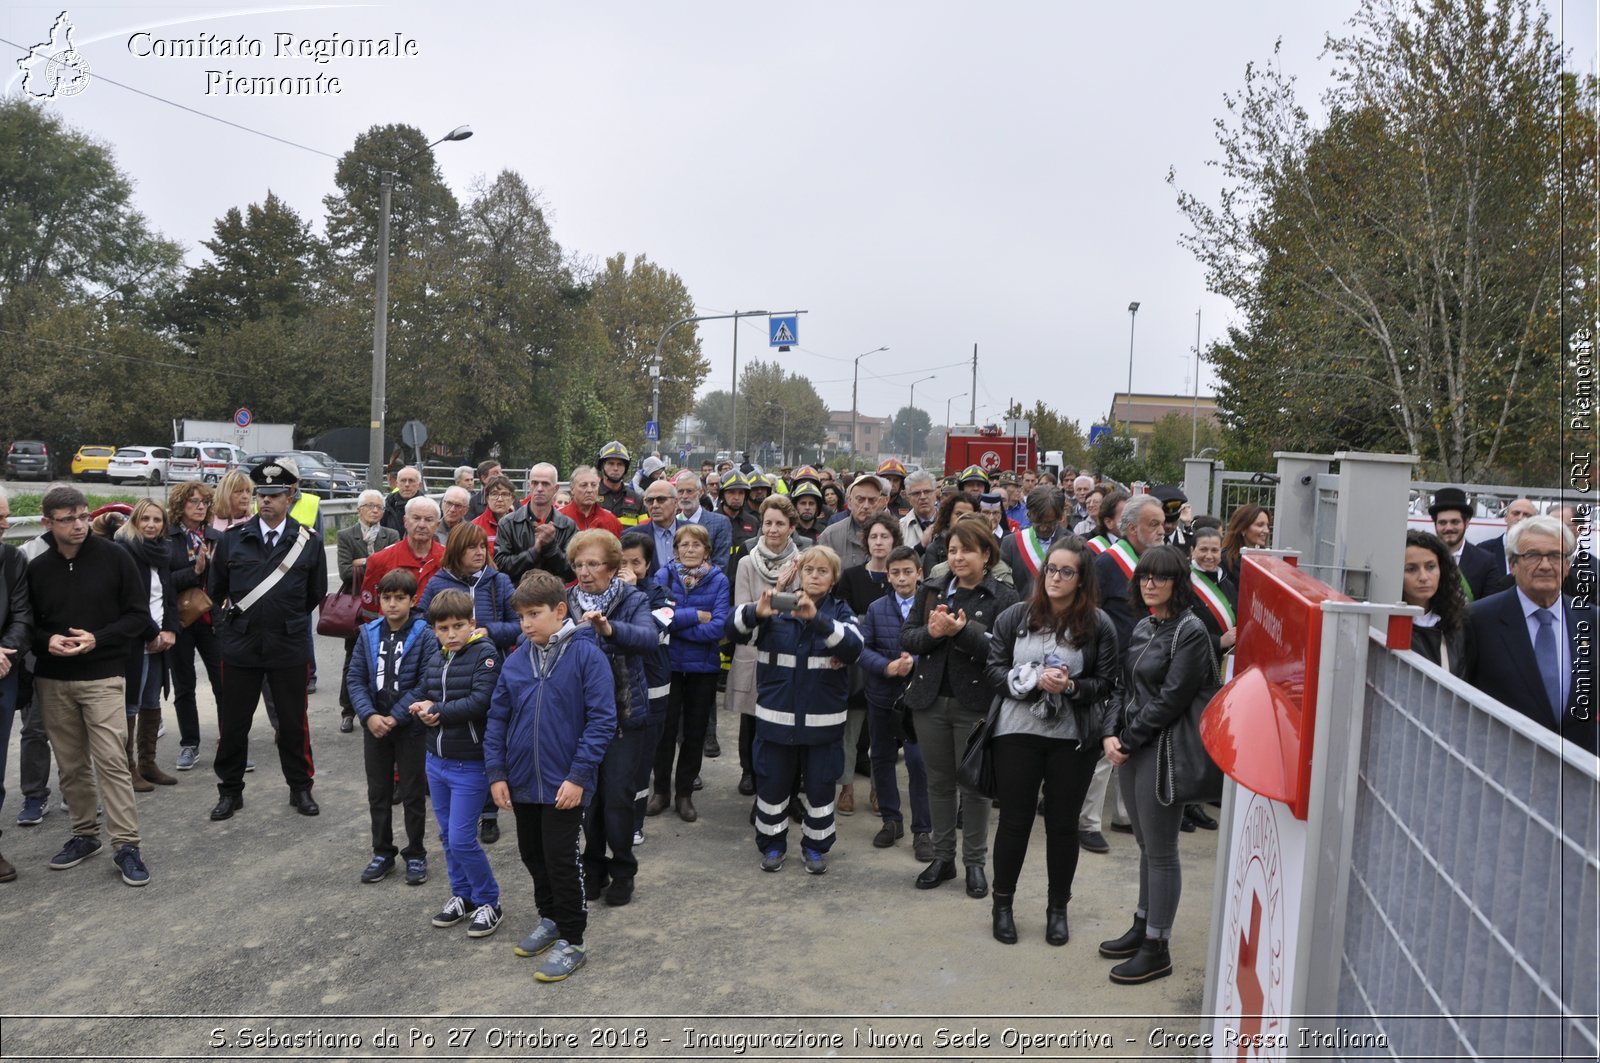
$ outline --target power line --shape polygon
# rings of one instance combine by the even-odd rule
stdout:
[[[227,126],[337,161],[339,156],[267,133],[199,110],[118,81],[99,73],[90,75],[94,81],[103,82]],[[1,37],[0,42],[15,48],[27,55],[33,50]]]
[[[242,379],[250,379],[247,374],[236,373],[213,369],[202,366],[167,362],[138,356],[121,354],[26,334],[7,329],[0,328],[0,335],[9,335],[28,343],[43,343],[70,350],[129,361],[218,376]]]

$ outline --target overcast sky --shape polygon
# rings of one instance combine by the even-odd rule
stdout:
[[[1308,104],[1326,83],[1323,36],[1345,26],[1356,0],[1217,0],[1139,4],[872,2],[792,4],[681,2],[383,3],[357,6],[103,3],[70,6],[77,46],[94,73],[194,109],[338,156],[372,124],[410,122],[434,139],[465,122],[477,135],[436,149],[444,176],[464,201],[473,178],[514,168],[540,193],[565,249],[591,257],[640,252],[682,276],[702,313],[801,308],[800,345],[782,364],[810,377],[833,408],[849,409],[853,356],[886,345],[861,363],[860,411],[891,415],[917,378],[916,403],[942,424],[948,397],[971,391],[971,352],[978,345],[978,417],[998,416],[1009,399],[1043,400],[1086,425],[1100,419],[1128,378],[1130,300],[1141,302],[1133,342],[1135,390],[1189,393],[1198,308],[1202,344],[1224,331],[1231,306],[1204,291],[1201,268],[1176,242],[1185,228],[1164,175],[1174,167],[1183,189],[1215,190],[1213,123],[1249,61],[1267,61],[1281,36],[1283,66],[1299,77]],[[71,124],[111,144],[153,226],[199,255],[198,243],[228,208],[262,200],[269,188],[321,227],[321,197],[333,189],[333,160],[236,130],[102,81],[51,105]],[[417,55],[395,59],[275,59],[279,32],[299,38],[412,38]],[[295,97],[207,94],[209,69],[246,77],[337,76],[341,93]],[[1547,0],[1578,69],[1595,69],[1595,4]],[[259,38],[263,57],[156,57],[141,30],[155,39]],[[10,1],[0,11],[0,36],[26,46],[45,40],[61,5]],[[713,321],[700,334],[713,371],[703,390],[729,385],[733,325]],[[739,359],[769,356],[764,318],[740,328]],[[0,86],[21,91],[8,61]],[[970,399],[958,398],[952,414],[963,421]]]

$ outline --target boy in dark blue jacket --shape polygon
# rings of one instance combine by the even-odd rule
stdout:
[[[906,687],[915,662],[911,655],[900,648],[900,632],[914,602],[921,574],[919,558],[911,547],[896,547],[887,558],[887,576],[892,592],[874,601],[858,620],[864,647],[859,660],[865,679],[873,786],[878,796],[883,825],[873,840],[874,847],[889,848],[905,833],[896,774],[896,755],[901,742],[898,699]],[[921,750],[913,738],[904,739],[915,858],[923,862],[932,861],[931,820],[926,784],[926,772]]]
[[[361,723],[374,856],[359,878],[364,883],[376,883],[391,873],[397,854],[405,859],[407,885],[420,885],[428,879],[424,839],[426,807],[424,789],[425,727],[413,721],[408,702],[401,703],[402,692],[419,688],[426,660],[439,646],[425,619],[413,614],[418,587],[414,570],[394,569],[381,578],[377,587],[381,617],[361,626],[350,661],[346,684],[350,702]],[[393,837],[392,794],[399,792],[408,844],[403,851],[395,848]]]
[[[520,855],[532,878],[540,923],[514,950],[520,957],[551,953],[534,974],[538,981],[561,981],[585,963],[586,904],[583,867],[578,842],[586,804],[594,790],[600,765],[617,726],[613,673],[590,625],[576,626],[568,617],[565,589],[559,577],[537,569],[525,576],[511,599],[526,638],[507,660],[491,701],[484,746],[485,764],[494,803],[515,815]]]
[[[478,938],[493,935],[500,922],[499,888],[478,838],[477,823],[489,785],[484,769],[484,727],[491,696],[500,671],[499,653],[490,639],[475,634],[474,602],[466,592],[452,589],[433,596],[427,615],[438,643],[427,659],[421,682],[403,701],[411,714],[432,730],[425,733],[426,772],[453,894],[432,922],[435,927],[451,927],[469,917],[468,936]]]

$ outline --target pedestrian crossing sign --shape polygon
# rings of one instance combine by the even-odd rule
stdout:
[[[798,325],[798,315],[769,317],[769,346],[785,350],[797,343]]]

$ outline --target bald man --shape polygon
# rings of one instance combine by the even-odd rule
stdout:
[[[423,476],[417,467],[408,465],[401,468],[396,475],[396,490],[388,496],[385,502],[385,510],[380,522],[383,526],[391,528],[403,537],[406,533],[405,518],[405,509],[410,500],[423,492]]]
[[[1494,562],[1493,574],[1490,581],[1489,592],[1494,593],[1511,587],[1515,582],[1506,554],[1506,536],[1501,536],[1478,543],[1479,547],[1491,555]],[[1506,508],[1503,514],[1507,533],[1521,521],[1538,513],[1537,507],[1529,498],[1519,498],[1512,501]]]
[[[499,522],[494,554],[495,566],[507,574],[515,585],[530,571],[541,569],[556,575],[564,582],[571,583],[575,577],[566,557],[566,549],[578,529],[573,519],[555,510],[554,503],[558,484],[556,467],[542,462],[528,471],[529,500]]]

